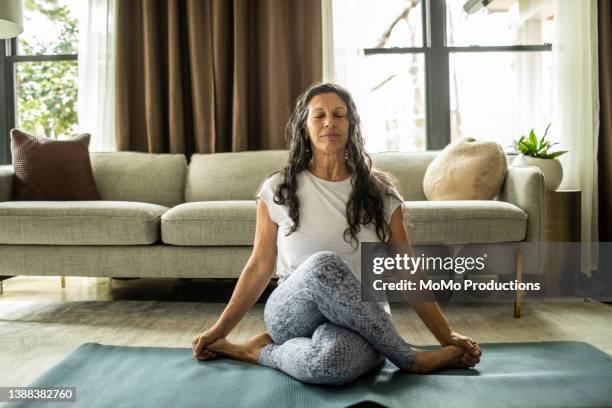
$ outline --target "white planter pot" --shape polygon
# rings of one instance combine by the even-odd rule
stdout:
[[[557,159],[544,159],[527,156],[523,154],[519,154],[512,162],[512,166],[534,166],[539,168],[543,174],[547,191],[555,191],[559,186],[563,177],[563,170],[560,161]]]

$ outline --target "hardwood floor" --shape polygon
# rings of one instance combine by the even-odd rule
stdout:
[[[236,283],[236,279],[121,279],[74,277],[65,277],[66,287],[61,289],[60,277],[34,276],[20,276],[4,280],[2,293],[0,299],[23,301],[99,301],[122,300],[151,300],[201,302],[227,302],[230,298]],[[272,281],[259,301],[263,303],[276,284]]]

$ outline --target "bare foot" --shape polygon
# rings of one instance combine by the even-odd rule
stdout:
[[[438,370],[442,368],[455,366],[459,363],[464,350],[462,348],[455,346],[447,346],[438,350],[432,351],[416,351],[416,359],[410,366],[407,371],[414,373],[427,373]]]
[[[237,360],[257,364],[260,351],[265,345],[273,343],[271,338],[266,332],[259,335],[244,343],[232,343],[224,338],[218,340],[206,346],[206,349],[219,354],[222,354]]]

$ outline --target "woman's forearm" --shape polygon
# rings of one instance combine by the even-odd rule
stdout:
[[[444,344],[450,337],[452,330],[448,321],[445,317],[436,301],[433,293],[428,290],[422,290],[417,292],[417,297],[407,297],[411,307],[413,308],[431,332],[441,344]],[[426,280],[426,276],[423,271],[419,269],[412,277],[416,277],[417,282]]]
[[[403,293],[405,300],[416,312],[431,332],[442,345],[450,338],[452,330],[448,322],[435,299],[434,295],[430,290],[421,289],[412,291],[404,291]],[[398,282],[405,280],[413,282],[419,287],[418,282],[425,280],[425,275],[422,270],[418,269],[414,274],[410,273],[406,270],[393,270],[393,278]],[[414,256],[410,247],[408,251],[410,256]]]
[[[406,300],[415,311],[431,332],[442,345],[450,338],[452,330],[449,323],[443,314],[437,302],[433,293],[429,290],[419,290],[414,293],[404,293]],[[402,270],[403,277],[409,277],[412,281],[419,282],[426,279],[423,271],[419,269],[412,276]]]
[[[229,334],[252,306],[256,303],[269,282],[272,275],[269,270],[262,270],[262,266],[257,265],[251,266],[247,265],[242,272],[230,300],[228,304],[214,326],[218,330],[225,336]]]

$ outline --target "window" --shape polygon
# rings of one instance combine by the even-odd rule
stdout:
[[[78,85],[77,80],[78,16],[84,2],[80,0],[23,0],[24,32],[15,39],[0,40],[0,74],[4,80],[4,86],[0,88],[0,100],[5,101],[3,112],[0,112],[0,129],[2,133],[0,151],[0,164],[9,162],[9,148],[8,133],[11,128],[16,127],[33,134],[54,138],[77,133],[77,121],[76,106]]]
[[[493,140],[507,147],[532,128],[543,130],[552,118],[552,32],[554,20],[553,0],[388,0],[383,8],[366,0],[333,0],[334,58],[336,79],[352,91],[360,110],[367,149],[371,151],[395,150],[408,151],[440,149],[459,137],[470,136],[480,140]]]

